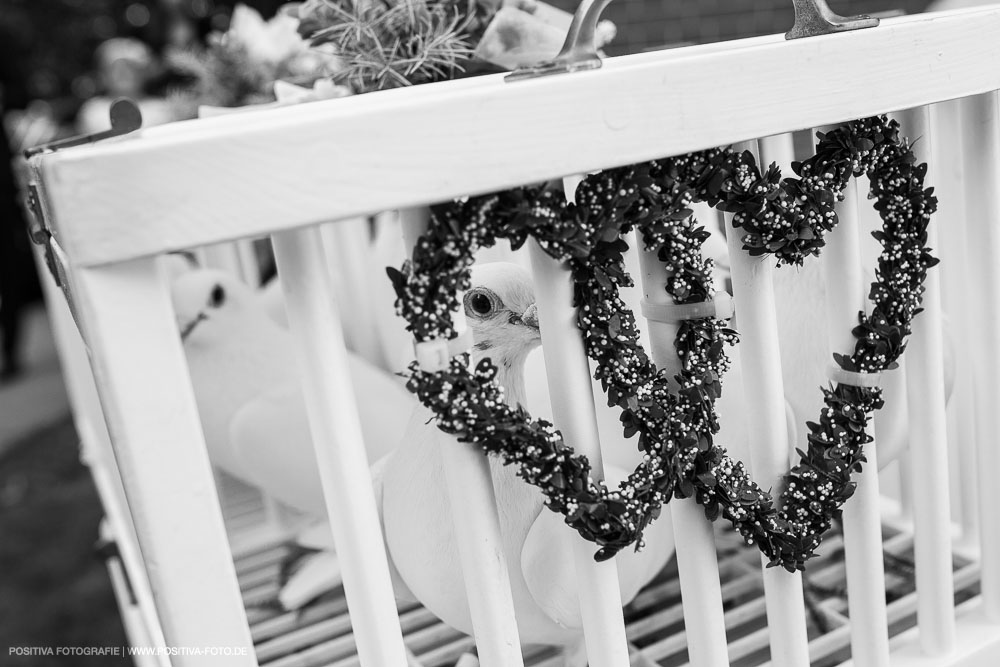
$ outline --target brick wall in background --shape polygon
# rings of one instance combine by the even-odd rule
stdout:
[[[793,25],[792,0],[613,0],[603,15],[618,26],[618,37],[606,51],[611,55],[618,55],[682,43],[702,43],[784,32]],[[930,0],[829,0],[831,8],[843,15],[899,10],[909,13],[922,12]],[[580,4],[575,0],[547,0],[552,4],[572,12]]]

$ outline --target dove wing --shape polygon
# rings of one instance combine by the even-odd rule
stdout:
[[[561,516],[545,508],[534,522],[525,541],[521,561],[526,583],[537,604],[557,623],[569,628],[583,628],[574,567],[567,567],[571,554],[572,540],[580,539],[563,521]],[[644,537],[646,544],[641,552],[625,549],[615,557],[623,606],[633,599],[643,587],[657,575],[674,553],[674,538],[668,511],[647,528]],[[616,486],[627,477],[626,471],[610,464],[605,471],[609,487]]]
[[[235,414],[230,424],[229,433],[235,455],[252,482],[279,500],[297,509],[319,516],[326,514],[305,404],[299,385],[293,382],[275,387],[243,405]],[[349,365],[368,461],[377,460],[393,450],[404,436],[407,419],[415,403],[410,394],[387,374],[361,359],[351,356]]]

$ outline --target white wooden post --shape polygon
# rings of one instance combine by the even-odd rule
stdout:
[[[46,305],[73,414],[74,422],[81,444],[81,461],[89,468],[104,511],[107,528],[116,541],[123,571],[127,576],[136,599],[136,612],[142,616],[149,638],[145,646],[166,646],[140,551],[135,528],[128,506],[97,391],[86,348],[68,307],[64,295],[56,285],[48,271],[43,269],[40,278],[45,297]],[[44,256],[40,248],[35,246],[37,266],[44,267]],[[165,666],[169,660],[164,655],[159,661]]]
[[[669,503],[675,540],[678,572],[680,583],[689,662],[700,667],[729,667],[727,640],[718,563],[712,522],[706,520],[704,509],[690,498],[683,500],[674,499]],[[682,368],[673,343],[678,329],[678,324],[647,320],[651,359],[667,377],[673,378]],[[667,279],[664,264],[657,259],[656,251],[644,251],[640,252],[641,279],[645,299],[652,304],[673,304],[672,300],[665,290]]]
[[[455,438],[440,433],[441,453],[454,527],[480,662],[483,667],[520,667],[523,663],[510,583],[489,461],[475,446],[458,442]],[[421,234],[427,227],[429,211],[422,207],[401,210],[400,214],[406,246],[411,252]],[[465,327],[464,312],[456,314],[456,329],[461,332]]]
[[[783,177],[793,175],[791,171],[791,164],[794,160],[794,139],[792,133],[782,133],[760,138],[759,142],[760,162],[759,167],[763,170],[772,162],[776,163],[781,170]]]
[[[979,313],[973,311],[969,293],[978,277],[973,275],[967,255],[969,225],[965,193],[966,175],[963,170],[963,100],[950,100],[935,105],[930,109],[934,132],[931,138],[935,157],[935,175],[933,184],[940,203],[933,223],[938,229],[945,228],[947,233],[938,233],[941,263],[935,270],[940,271],[943,306],[950,321],[952,332],[964,334],[965,326],[976,327]],[[957,511],[962,528],[962,541],[970,546],[976,542],[978,535],[976,436],[976,402],[973,383],[973,368],[976,351],[975,346],[962,344],[960,339],[950,340],[945,337],[945,345],[956,343],[950,351],[954,367],[954,383],[948,405],[949,429],[949,445],[952,471],[950,482],[953,486],[953,520]]]
[[[944,655],[954,649],[955,628],[948,476],[947,430],[945,408],[941,318],[940,277],[936,268],[927,273],[922,306],[924,310],[913,322],[913,333],[907,347],[906,378],[911,447],[916,578],[918,597],[918,619],[922,648],[930,655]],[[919,162],[926,162],[931,166],[926,184],[933,184],[929,108],[919,107],[898,113],[902,134],[914,140],[913,149]],[[937,216],[928,226],[928,246],[937,248]]]
[[[1000,503],[1000,449],[997,445],[1000,421],[1000,347],[997,343],[997,333],[1000,329],[1000,180],[1000,121],[996,91],[965,99],[964,132],[965,189],[969,231],[968,254],[976,280],[968,285],[975,310],[975,324],[968,323],[962,334],[970,337],[975,351],[976,439],[977,443],[980,531],[981,592],[985,613],[993,622],[1000,622],[1000,523],[995,516]]]
[[[732,214],[727,214],[727,241],[729,246],[733,285],[741,350],[740,354],[747,405],[747,416],[750,435],[751,469],[755,480],[765,488],[770,486],[775,494],[780,493],[779,477],[788,469],[788,454],[783,385],[780,366],[774,297],[771,285],[771,272],[775,261],[771,257],[753,258],[743,250],[740,238],[744,232],[732,227]],[[765,568],[763,572],[772,661],[775,667],[798,667],[809,663],[808,648],[801,575],[777,568]],[[736,143],[733,148],[738,151],[749,150],[757,155],[757,141]],[[767,563],[762,555],[762,566]]]
[[[348,345],[353,351],[373,364],[383,368],[388,367],[380,342],[375,312],[370,303],[371,291],[363,287],[375,280],[385,280],[384,267],[375,267],[370,260],[372,255],[366,218],[355,218],[322,225],[321,234],[330,263],[338,297],[342,301],[341,312],[350,313],[351,320],[345,330]]]
[[[204,246],[201,250],[201,254],[207,267],[223,270],[244,281],[244,274],[238,250],[234,242],[226,242]]]
[[[594,479],[603,479],[604,474],[588,360],[577,323],[577,313],[573,305],[573,285],[568,266],[553,259],[532,238],[529,248],[545,361],[554,424],[578,454],[586,455],[591,465]],[[595,545],[574,535],[573,554],[589,667],[620,667],[630,664],[616,564],[614,558],[600,563],[594,561]],[[564,184],[569,198],[573,197],[579,178],[569,177]]]
[[[242,239],[234,242],[234,244],[240,267],[240,276],[244,282],[254,288],[260,287],[260,268],[258,263],[253,239]]]
[[[155,258],[144,258],[107,266],[75,269],[70,275],[115,453],[166,642],[172,646],[197,647],[230,646],[247,653],[227,664],[257,665],[190,382],[173,315],[166,278]],[[176,666],[218,665],[226,658],[190,655],[175,656]]]
[[[274,249],[292,333],[297,343],[295,348],[326,506],[344,579],[344,589],[351,611],[352,624],[361,664],[365,667],[405,667],[406,658],[385,551],[355,399],[348,372],[348,359],[319,230],[311,228],[277,233],[273,237]]]
[[[874,440],[863,447],[867,461],[861,473],[855,473],[856,490],[843,509],[844,542],[850,618],[852,657],[858,667],[889,667],[889,653],[882,546],[877,444]],[[850,356],[854,351],[856,340],[850,331],[857,325],[858,313],[865,310],[867,292],[861,260],[858,183],[852,178],[845,190],[845,199],[835,205],[840,225],[829,234],[822,258],[827,296],[826,301],[830,347],[833,351]],[[866,431],[869,436],[874,436],[874,423],[869,421]]]

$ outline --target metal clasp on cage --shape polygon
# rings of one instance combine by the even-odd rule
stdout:
[[[29,236],[33,243],[44,247],[44,255],[48,269],[58,287],[63,287],[62,272],[57,263],[53,246],[52,235],[45,223],[44,213],[36,183],[32,182],[28,184],[27,201],[27,207],[30,213],[29,230]]]
[[[126,98],[119,98],[112,103],[109,112],[111,128],[107,130],[54,141],[24,150],[24,157],[28,159],[41,153],[55,151],[75,146],[87,144],[110,138],[121,136],[140,129],[142,122],[142,116],[139,107],[133,100]]]
[[[516,70],[505,77],[505,81],[509,82],[556,74],[601,68],[602,60],[598,53],[595,39],[598,23],[603,12],[611,0],[583,0],[574,15],[565,41],[558,55],[552,60]]]
[[[838,15],[830,8],[825,0],[793,0],[795,15],[795,22],[791,30],[785,34],[785,38],[789,40],[793,39],[854,30],[879,26],[880,19],[866,15],[846,17]]]
[[[29,182],[26,197],[27,208],[30,214],[29,235],[34,243],[43,247],[47,267],[55,283],[64,293],[72,315],[76,320],[76,313],[66,277],[66,264],[63,254],[47,224],[46,215],[37,182]],[[111,128],[105,131],[54,141],[25,150],[24,155],[26,160],[43,153],[54,152],[65,148],[87,144],[102,140],[127,134],[139,129],[143,123],[141,113],[135,101],[124,98],[113,101],[109,112]]]

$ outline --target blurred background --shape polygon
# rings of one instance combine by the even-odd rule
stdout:
[[[125,640],[97,541],[97,525],[102,513],[88,473],[78,460],[77,442],[41,297],[11,158],[21,149],[62,136],[104,129],[110,100],[122,94],[138,100],[148,122],[163,122],[195,115],[183,92],[191,85],[191,53],[197,53],[211,33],[226,31],[235,2],[228,0],[0,0],[0,109],[4,119],[0,148],[0,337],[3,353],[0,368],[0,664],[51,665],[110,665],[109,658],[9,657],[9,646],[120,646]],[[604,15],[618,26],[618,38],[606,49],[610,55],[781,32],[793,25],[791,0],[616,0]],[[830,1],[832,8],[843,14],[897,11],[913,13],[927,9],[925,0]],[[283,3],[277,0],[245,0],[266,19]],[[575,0],[552,0],[552,4],[573,12]]]

